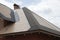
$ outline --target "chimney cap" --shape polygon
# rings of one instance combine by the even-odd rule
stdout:
[[[14,4],[14,6],[19,6],[16,4]]]
[[[15,4],[13,5],[14,7],[14,9],[20,9],[19,5]]]

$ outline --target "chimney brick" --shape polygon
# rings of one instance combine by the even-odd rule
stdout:
[[[4,21],[1,17],[0,19],[0,31],[3,27],[4,29]]]
[[[0,17],[0,30],[13,23],[13,22],[5,20],[4,19]]]

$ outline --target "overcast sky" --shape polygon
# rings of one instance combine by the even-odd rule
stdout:
[[[24,6],[28,8],[33,11],[40,16],[41,16],[47,20],[54,24],[60,28],[60,0],[0,0],[0,4],[1,3],[13,9],[13,4],[15,3],[21,6],[21,7],[25,7]]]

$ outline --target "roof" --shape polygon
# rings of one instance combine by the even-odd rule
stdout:
[[[49,22],[45,19],[35,13],[31,11],[25,7],[24,6],[23,10],[26,16],[31,27],[29,30],[38,30],[38,29],[42,30],[55,34],[60,35],[60,29],[56,28],[58,27],[53,24]]]
[[[6,6],[0,3],[0,17],[1,17],[5,20],[13,22],[17,21],[15,19],[15,17],[17,13],[13,12],[15,11]]]
[[[17,9],[13,11],[18,14],[17,16],[14,16],[16,20],[18,17],[17,16],[19,16],[19,18],[20,20],[18,22],[16,22],[10,25],[8,25],[9,26],[3,29],[2,31],[0,31],[0,35],[4,35],[4,34],[6,35],[6,34],[9,34],[10,35],[12,34],[14,35],[14,34],[20,34],[22,32],[24,33],[24,32],[34,31],[34,30],[44,30],[45,32],[47,32],[47,33],[51,33],[52,35],[55,35],[60,37],[60,29],[56,28],[57,27],[43,18],[39,16],[25,7],[24,8]],[[16,15],[16,14],[13,14]],[[5,7],[5,6],[4,6]],[[10,11],[9,11],[10,12]],[[16,17],[17,17],[17,18]]]

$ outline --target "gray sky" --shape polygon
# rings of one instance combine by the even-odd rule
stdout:
[[[15,3],[21,6],[21,7],[25,7],[24,6],[28,8],[33,11],[40,16],[41,16],[50,22],[54,24],[60,28],[60,0],[1,0],[3,1],[0,0],[0,4],[1,3],[13,9],[13,4]]]

